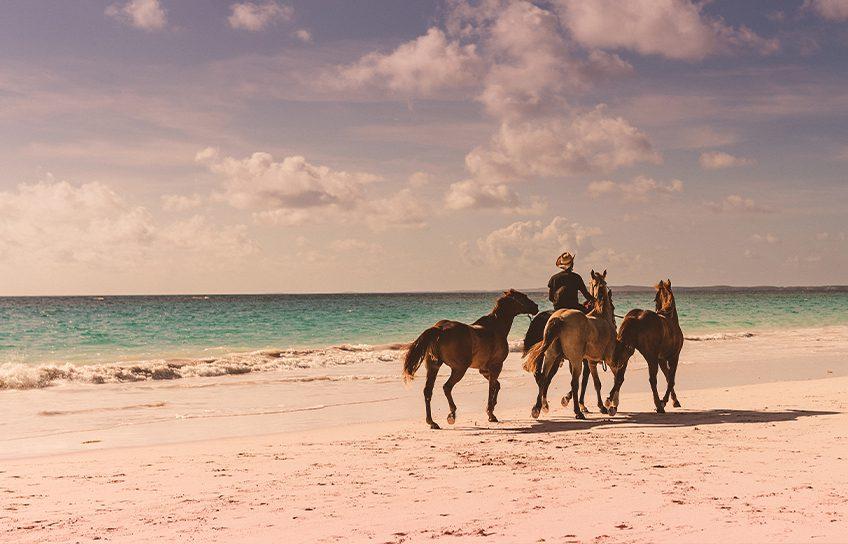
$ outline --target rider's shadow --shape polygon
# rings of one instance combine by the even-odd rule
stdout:
[[[534,420],[528,425],[509,426],[501,425],[490,430],[522,434],[549,433],[577,431],[600,427],[642,428],[663,427],[690,427],[734,423],[772,423],[794,421],[804,417],[824,416],[841,414],[842,412],[803,410],[766,411],[723,409],[712,409],[700,411],[684,411],[659,414],[651,412],[620,414],[612,418],[591,414],[587,420],[577,420],[570,414],[564,419]]]

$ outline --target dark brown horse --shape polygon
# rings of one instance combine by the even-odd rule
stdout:
[[[411,344],[406,354],[403,369],[403,376],[406,381],[411,380],[422,362],[426,360],[427,376],[424,390],[426,421],[434,430],[440,428],[431,417],[431,401],[434,384],[440,367],[444,362],[451,370],[451,374],[443,387],[450,409],[447,419],[449,424],[455,423],[456,407],[452,397],[452,389],[462,378],[469,368],[477,369],[489,382],[487,410],[489,421],[497,422],[494,411],[500,386],[498,378],[509,351],[507,338],[515,317],[521,314],[535,315],[539,310],[537,305],[523,293],[511,289],[499,297],[492,312],[480,318],[471,325],[449,320],[442,320],[426,330]]]
[[[677,368],[684,339],[680,326],[670,280],[656,284],[655,311],[635,309],[628,312],[622,322],[617,335],[617,342],[611,366],[615,379],[606,404],[611,416],[616,413],[619,402],[619,391],[624,379],[627,363],[637,349],[647,361],[649,372],[649,380],[657,413],[665,413],[664,408],[670,397],[673,401],[673,406],[680,407],[674,388]],[[661,400],[657,390],[657,369],[662,370],[667,380],[667,389]]]

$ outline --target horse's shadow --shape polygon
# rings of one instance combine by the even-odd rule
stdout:
[[[669,412],[664,414],[650,413],[621,413],[614,417],[604,416],[598,417],[599,414],[591,414],[587,420],[575,420],[571,414],[551,419],[532,421],[530,426],[500,426],[492,430],[522,434],[549,433],[577,431],[600,427],[614,427],[623,426],[627,428],[676,427],[691,427],[732,423],[771,423],[793,421],[805,417],[823,416],[840,414],[842,412],[802,410],[765,411],[723,409],[710,409],[712,410]]]

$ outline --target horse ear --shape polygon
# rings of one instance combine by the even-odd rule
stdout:
[[[591,269],[590,273],[590,277],[594,279],[595,277],[595,273],[594,269]]]
[[[607,269],[604,269],[602,276],[605,279],[607,276]]]
[[[670,289],[671,289],[671,283],[670,279],[667,279],[666,282],[667,288]]]

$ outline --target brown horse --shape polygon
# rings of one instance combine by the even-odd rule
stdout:
[[[606,401],[607,408],[612,416],[616,413],[619,401],[619,391],[624,379],[627,363],[637,349],[647,361],[649,372],[649,380],[657,413],[665,413],[664,408],[670,397],[673,401],[673,406],[680,407],[674,388],[677,368],[684,339],[680,326],[670,280],[656,284],[655,311],[635,309],[627,313],[619,329],[611,368],[614,375],[614,384]],[[662,370],[667,380],[667,389],[661,400],[657,390],[657,369]]]
[[[490,423],[498,421],[493,412],[495,407],[500,386],[498,378],[509,351],[507,337],[516,316],[522,314],[535,315],[539,310],[537,305],[523,293],[511,289],[499,297],[492,312],[480,318],[471,325],[449,320],[442,320],[426,330],[411,344],[406,354],[403,367],[403,376],[405,381],[411,380],[421,363],[426,359],[427,376],[424,390],[426,421],[434,430],[440,428],[431,417],[431,399],[435,381],[440,367],[443,363],[451,368],[451,374],[443,387],[450,409],[447,420],[450,425],[455,422],[457,408],[452,397],[452,389],[462,378],[469,368],[477,369],[489,382],[487,412]]]
[[[602,274],[597,274],[592,270],[592,280],[596,291],[593,310],[587,315],[578,310],[565,309],[554,311],[545,328],[543,341],[533,346],[527,354],[524,369],[534,373],[539,389],[536,403],[530,413],[536,419],[546,403],[547,391],[558,366],[564,358],[568,360],[571,372],[571,390],[574,397],[578,395],[578,383],[584,358],[591,363],[604,362],[611,363],[616,340],[614,312],[606,282],[606,271]],[[581,408],[575,401],[574,411],[577,419],[586,419]]]

